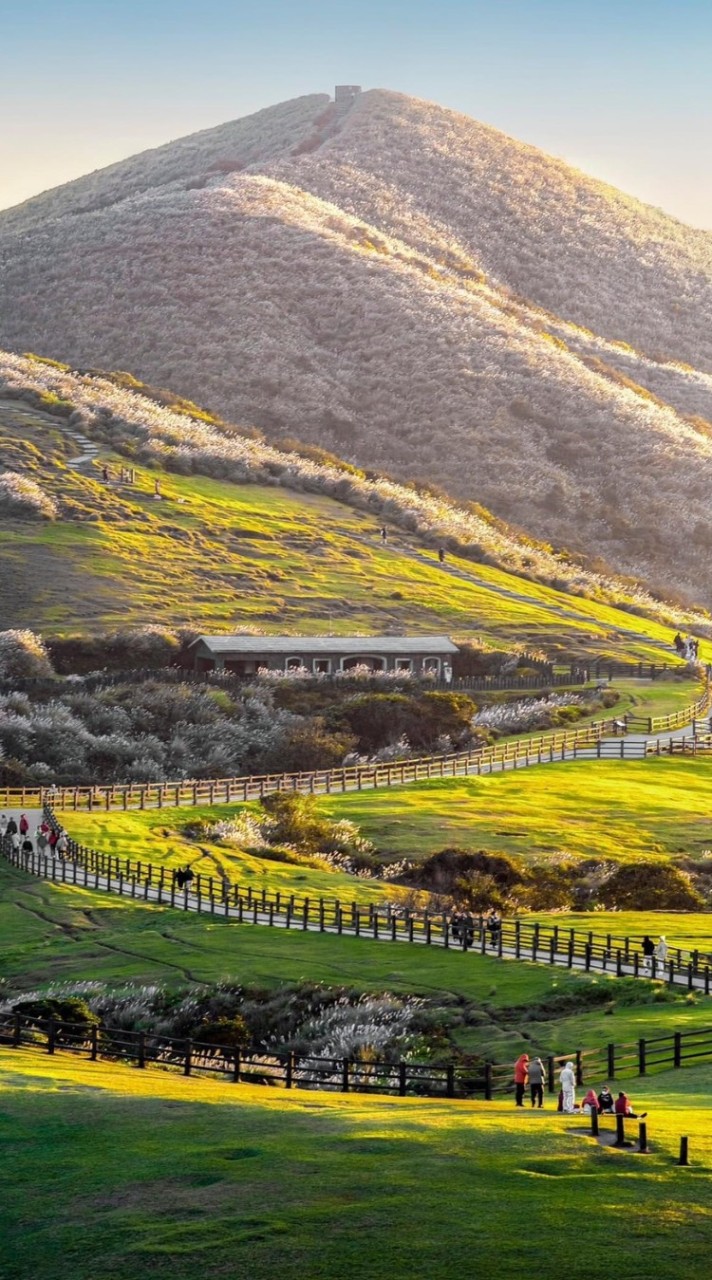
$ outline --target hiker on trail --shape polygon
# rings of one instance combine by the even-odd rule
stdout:
[[[652,939],[646,934],[643,939],[641,945],[644,961],[644,966],[647,970],[652,968],[652,958],[655,953],[655,945]]]
[[[598,1113],[599,1109],[599,1101],[594,1089],[590,1088],[581,1102],[581,1111],[590,1113],[594,1112]]]
[[[154,482],[154,499],[160,500],[162,497],[160,486],[160,482],[157,478]]]
[[[654,952],[655,957],[659,964],[664,965],[666,961],[668,952],[668,945],[665,936],[661,935],[657,944],[655,947]]]
[[[459,912],[455,918],[457,926],[457,932],[453,927],[453,933],[460,942],[464,951],[473,945],[474,939],[474,923],[471,915],[467,912]]]
[[[563,1094],[562,1105],[562,1109],[564,1113],[570,1114],[574,1112],[575,1102],[575,1092],[576,1080],[573,1063],[569,1060],[562,1069],[559,1077],[561,1088]]]
[[[380,535],[382,543],[385,544],[387,543],[388,535],[387,527],[385,525],[380,528]]]
[[[28,834],[29,828],[29,822],[25,814],[23,813],[20,818],[19,825],[19,832],[22,837]]]
[[[634,1113],[632,1106],[627,1094],[621,1091],[618,1096],[615,1102],[614,1109],[616,1115],[622,1115],[631,1118],[645,1118],[647,1115],[647,1111],[642,1113]]]
[[[598,1107],[600,1113],[612,1113],[614,1109],[614,1101],[613,1096],[607,1084],[604,1083],[598,1096]]]
[[[517,1060],[514,1067],[515,1099],[515,1103],[517,1107],[523,1107],[523,1103],[524,1093],[527,1081],[529,1064],[529,1055],[523,1052]]]
[[[545,1080],[545,1069],[541,1058],[535,1058],[530,1061],[528,1069],[528,1079],[530,1088],[531,1102],[532,1109],[537,1106],[540,1110],[543,1106],[543,1088]]]
[[[490,942],[493,947],[497,947],[501,930],[501,920],[496,910],[493,909],[487,918],[486,923],[486,927],[490,936]]]
[[[675,648],[678,654],[684,653],[685,643],[682,637],[678,631],[675,636],[673,642]]]
[[[110,478],[109,474],[109,470],[107,465],[102,465],[102,480],[106,483],[108,483]]]
[[[445,561],[445,551],[443,547],[438,548],[438,559],[440,564],[443,564]]]

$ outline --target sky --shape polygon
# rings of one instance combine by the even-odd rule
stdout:
[[[303,94],[332,91],[335,82],[392,89],[454,108],[534,145],[698,227],[712,229],[712,0],[308,0],[0,0],[0,208],[147,148]]]

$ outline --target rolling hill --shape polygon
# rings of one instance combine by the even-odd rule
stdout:
[[[245,626],[267,631],[324,632],[444,631],[499,647],[537,649],[564,660],[602,655],[670,662],[672,626],[694,627],[704,637],[710,628],[703,618],[660,604],[636,584],[597,574],[524,537],[478,508],[368,474],[312,449],[278,450],[249,435],[241,434],[166,393],[143,388],[127,375],[79,375],[40,359],[0,355],[0,608],[5,626],[33,627],[55,635],[77,628],[91,632],[133,621],[224,631]],[[437,547],[448,546],[445,565],[438,565]],[[131,483],[121,477],[128,463],[136,473]],[[389,539],[384,545],[378,529],[385,521]],[[103,465],[110,467],[110,484],[102,480]]]
[[[432,104],[376,89],[338,106],[322,94],[301,98],[129,159],[0,214],[0,341],[17,351],[32,347],[81,367],[124,367],[269,433],[319,442],[364,466],[439,483],[548,540],[603,557],[617,568],[710,602],[709,578],[699,567],[709,551],[708,495],[712,486],[712,239],[490,128]]]

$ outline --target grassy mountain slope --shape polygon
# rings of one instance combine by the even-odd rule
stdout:
[[[712,486],[712,353],[709,347],[712,240],[484,126],[426,103],[377,90],[340,115],[320,97],[305,98],[135,158],[0,215],[0,341],[18,349],[31,345],[84,366],[125,367],[270,431],[319,441],[365,465],[441,482],[546,538],[601,553],[617,567],[696,594],[709,593],[698,562],[709,550],[707,496]]]
[[[53,633],[78,626],[91,630],[128,621],[154,621],[222,630],[249,625],[270,631],[384,631],[395,628],[479,636],[492,643],[545,647],[551,654],[626,654],[650,660],[671,659],[671,624],[685,621],[670,613],[669,623],[631,614],[606,602],[619,591],[623,604],[647,600],[634,589],[581,571],[485,520],[385,482],[373,482],[231,435],[160,407],[151,399],[90,378],[81,379],[26,360],[22,371],[40,369],[61,391],[43,391],[34,401],[0,398],[0,465],[33,479],[57,506],[59,519],[30,521],[8,510],[0,513],[1,602],[5,626],[34,626]],[[492,563],[475,563],[452,552],[443,568],[437,564],[435,534],[448,530],[447,519],[466,545],[475,535],[492,543],[488,558],[546,573],[562,572],[581,596],[516,575]],[[127,459],[111,450],[113,440],[138,464],[135,484],[101,483],[101,462],[107,461],[115,478]],[[238,483],[162,469],[161,462],[184,473],[194,466],[243,481]],[[384,518],[392,529],[383,547],[377,529]],[[83,394],[92,392],[91,424]],[[160,503],[153,495],[156,478],[163,489]],[[28,378],[17,383],[19,392],[35,384]],[[92,430],[93,443],[78,430]],[[58,399],[65,416],[56,416]]]

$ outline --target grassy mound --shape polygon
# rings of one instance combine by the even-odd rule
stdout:
[[[511,1104],[453,1104],[275,1091],[230,1085],[28,1052],[0,1051],[2,1133],[14,1153],[3,1165],[0,1215],[7,1280],[54,1280],[59,1255],[77,1280],[91,1280],[100,1269],[114,1280],[132,1280],[141,1273],[187,1280],[200,1265],[215,1277],[249,1274],[254,1280],[281,1275],[286,1280],[344,1275],[373,1280],[405,1276],[449,1280],[470,1271],[473,1256],[486,1257],[497,1280],[516,1280],[524,1274],[585,1275],[590,1280],[609,1280],[613,1248],[617,1275],[663,1274],[667,1280],[703,1280],[709,1273],[708,1230],[712,1138],[705,1122],[709,1075],[701,1069],[655,1080],[633,1094],[649,1106],[652,1152],[643,1158],[603,1148],[582,1136],[584,1124],[550,1111],[515,1113]],[[680,1133],[690,1134],[693,1168],[677,1169],[675,1156]]]

